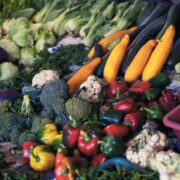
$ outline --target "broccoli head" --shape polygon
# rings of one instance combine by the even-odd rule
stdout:
[[[24,132],[20,134],[18,144],[21,148],[22,146],[22,144],[26,141],[36,141],[37,139],[36,134],[31,132],[30,130],[28,130],[24,131]]]
[[[34,119],[33,124],[32,122],[31,132],[36,133],[38,133],[46,124],[51,123],[53,122],[48,118],[44,118],[37,116],[35,116]]]
[[[79,98],[80,97],[73,97],[73,98],[68,100],[65,105],[67,113],[73,118],[77,120],[84,119],[88,119],[88,118],[92,112],[93,111],[93,107],[92,104],[84,100]]]
[[[60,79],[49,83],[43,88],[41,93],[40,96],[40,101],[44,108],[43,110],[44,112],[42,113],[44,117],[51,117],[57,115],[59,115],[63,113],[65,109],[65,101],[67,100],[68,96],[68,86],[66,82],[64,80]]]
[[[9,110],[9,108],[12,104],[10,101],[6,100],[2,101],[0,103],[0,113],[8,112]]]
[[[12,130],[10,134],[10,138],[11,142],[15,143],[16,145],[18,143],[20,134],[21,134],[22,130],[18,129],[19,128],[16,128],[12,129]]]
[[[10,139],[10,135],[13,129],[16,129],[14,128],[21,130],[19,129],[23,129],[24,125],[23,120],[22,122],[22,117],[15,113],[7,112],[3,112],[5,113],[0,113],[0,139],[1,143],[3,141],[9,141]]]

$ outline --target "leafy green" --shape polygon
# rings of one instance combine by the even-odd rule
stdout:
[[[77,180],[91,180],[93,176],[93,180],[107,180],[109,179],[118,180],[122,179],[120,180],[158,180],[159,178],[158,173],[157,173],[153,171],[149,171],[148,173],[144,174],[142,174],[136,171],[128,170],[121,168],[118,167],[117,169],[113,170],[110,171],[110,170],[99,169],[94,167],[91,167],[86,170],[81,172],[78,177]]]

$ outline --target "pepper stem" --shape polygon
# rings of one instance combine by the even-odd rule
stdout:
[[[104,141],[100,140],[99,139],[98,144],[104,144]]]
[[[114,99],[120,99],[120,88],[117,88],[116,91],[116,98]]]
[[[78,123],[77,122],[73,117],[70,121],[70,126],[73,128],[77,128],[78,127]]]
[[[153,113],[155,112],[149,108],[144,107],[143,109],[147,112],[154,114]]]
[[[91,139],[87,133],[83,130],[82,131],[81,129],[80,134],[84,136],[84,140],[85,142],[89,142]]]
[[[40,157],[34,154],[33,148],[31,148],[31,154],[36,160],[38,163],[40,161]]]
[[[130,126],[132,125],[131,121],[127,119],[123,122],[123,125]]]

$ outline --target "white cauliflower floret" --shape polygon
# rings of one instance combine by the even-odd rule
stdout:
[[[146,138],[147,144],[146,146],[148,146],[154,150],[155,151],[159,151],[163,149],[167,146],[168,142],[166,135],[162,133],[159,131],[155,132],[154,134],[150,135],[149,134]]]
[[[43,86],[51,81],[58,80],[60,75],[59,74],[57,71],[51,70],[41,70],[39,73],[35,74],[32,80],[32,85],[33,87],[36,86],[39,88],[43,87]]]
[[[106,84],[104,80],[97,77],[93,75],[90,75],[85,82],[80,85],[79,92],[79,97],[89,102],[94,103],[98,103],[103,95],[104,90],[103,92],[104,87]]]

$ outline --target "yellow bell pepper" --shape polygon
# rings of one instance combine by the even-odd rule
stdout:
[[[53,145],[53,141],[56,136],[57,134],[58,136],[58,130],[57,126],[53,123],[49,123],[48,125],[47,123],[39,133],[38,135],[39,139],[39,141],[47,145]]]
[[[31,168],[35,170],[36,171],[41,172],[49,170],[53,168],[55,164],[55,155],[51,148],[50,147],[43,145],[38,145],[40,146],[36,146],[31,152],[30,159],[30,164]]]
[[[61,134],[56,135],[53,140],[53,143],[52,143],[55,148],[57,149],[62,147],[63,146],[62,143],[62,139],[63,135],[61,130],[59,133]]]

